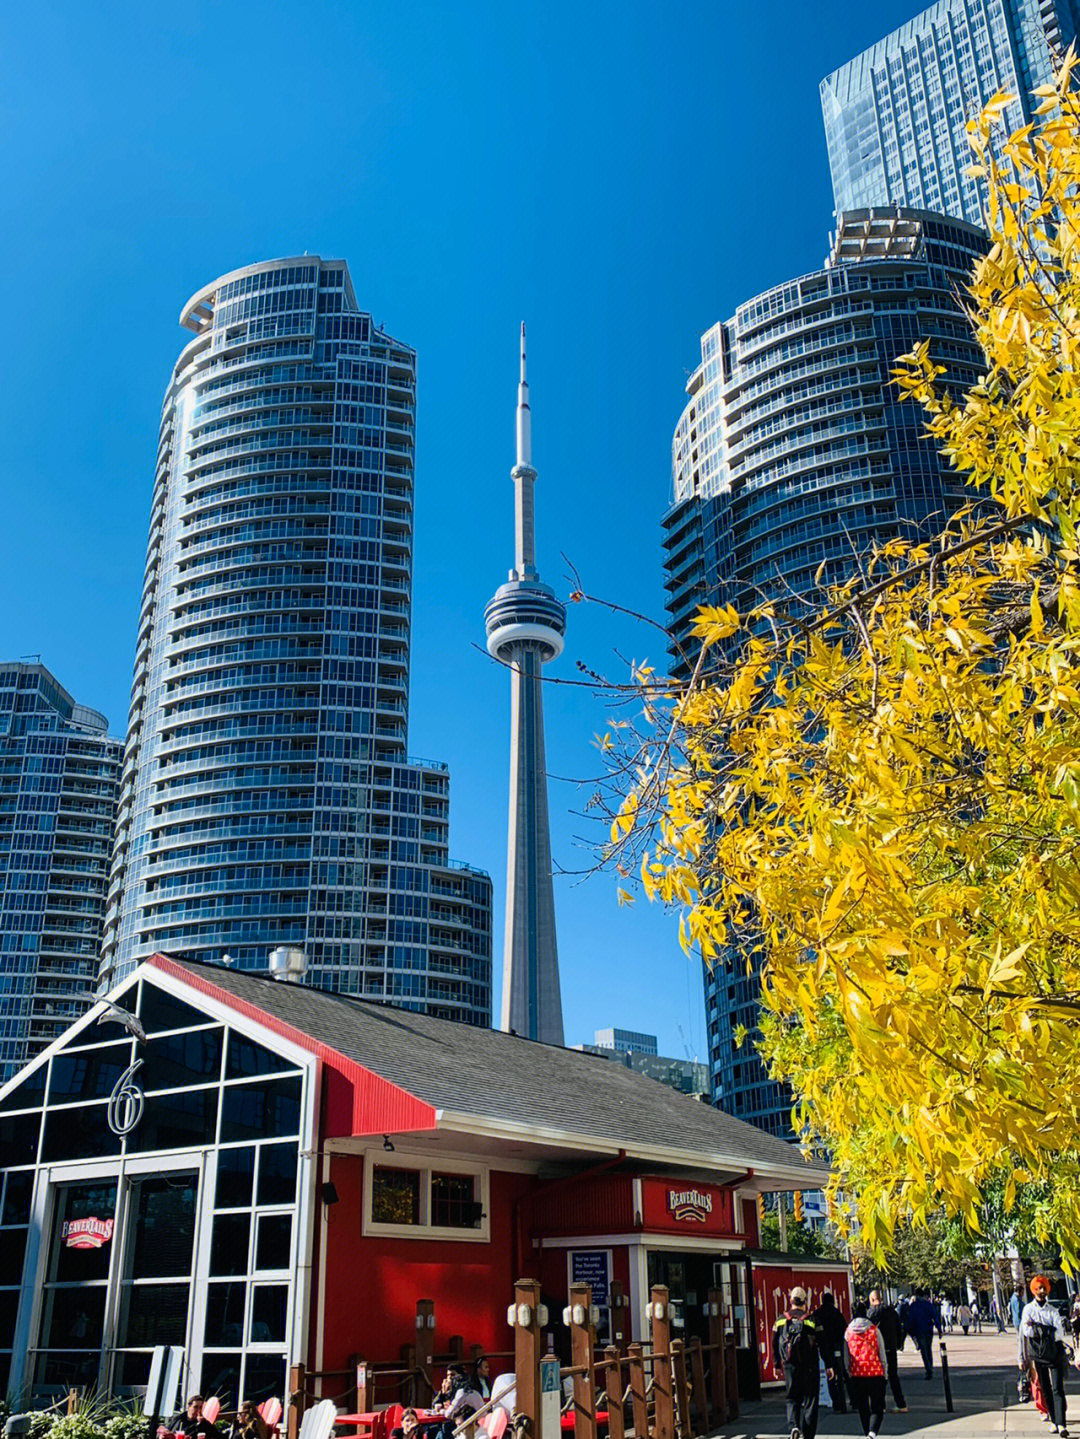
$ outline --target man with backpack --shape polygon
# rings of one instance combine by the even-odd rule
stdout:
[[[883,1420],[885,1405],[887,1358],[885,1343],[879,1329],[867,1318],[868,1308],[864,1301],[854,1303],[852,1310],[853,1317],[845,1332],[843,1345],[850,1391],[867,1439],[877,1439]]]
[[[807,1295],[803,1287],[794,1287],[790,1292],[788,1309],[777,1319],[773,1329],[772,1348],[774,1365],[784,1372],[787,1420],[791,1439],[816,1439],[819,1401],[820,1371],[818,1340],[815,1325],[806,1313]]]
[[[1019,1327],[1019,1361],[1022,1366],[1033,1366],[1046,1407],[1052,1433],[1067,1436],[1065,1386],[1066,1353],[1067,1335],[1063,1318],[1057,1307],[1049,1302],[1051,1283],[1045,1275],[1036,1274],[1029,1283],[1033,1298],[1022,1310]]]

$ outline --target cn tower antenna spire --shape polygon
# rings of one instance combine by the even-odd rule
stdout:
[[[501,1028],[529,1038],[563,1045],[563,1030],[553,894],[542,703],[542,666],[560,654],[564,646],[565,609],[550,587],[541,583],[535,561],[534,469],[531,454],[531,415],[526,367],[526,339],[524,322],[520,333],[520,371],[516,416],[516,462],[511,473],[515,489],[515,566],[484,612],[489,653],[510,669],[512,708],[507,894]]]

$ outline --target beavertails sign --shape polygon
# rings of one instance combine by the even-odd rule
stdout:
[[[641,1226],[646,1232],[694,1235],[702,1238],[727,1236],[738,1237],[735,1221],[735,1202],[731,1190],[706,1182],[677,1177],[643,1176],[640,1181],[641,1191]]]
[[[712,1195],[695,1188],[681,1190],[669,1189],[667,1195],[667,1210],[677,1221],[690,1221],[705,1224],[713,1208]]]
[[[113,1237],[114,1218],[102,1219],[95,1217],[86,1218],[66,1221],[62,1225],[61,1237],[65,1246],[82,1249],[95,1249],[100,1248]]]

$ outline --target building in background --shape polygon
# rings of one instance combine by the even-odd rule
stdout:
[[[609,1028],[594,1031],[594,1045],[599,1048],[654,1056],[658,1054],[658,1041],[656,1036],[618,1028]]]
[[[1080,13],[1076,0],[941,0],[827,77],[820,85],[836,213],[891,204],[942,212],[978,224],[983,218],[980,184],[963,173],[972,159],[964,127],[994,95],[1004,91],[1016,97],[1003,113],[1009,132],[1029,122],[1035,103],[1030,92],[1051,79],[1055,61],[1076,37]]]
[[[0,663],[0,1083],[8,1078],[83,1013],[92,994],[102,934],[113,826],[116,812],[122,741],[108,737],[105,717],[77,703],[41,663]]]
[[[983,357],[956,300],[957,290],[986,241],[979,228],[932,213],[873,209],[841,216],[825,267],[753,297],[702,337],[702,360],[687,384],[689,399],[673,439],[673,502],[664,519],[666,584],[673,672],[684,680],[692,672],[696,649],[689,627],[698,605],[731,603],[741,613],[765,598],[796,610],[811,602],[817,586],[844,580],[874,541],[934,533],[970,495],[925,433],[923,413],[890,382],[894,360],[924,338],[955,389],[968,387],[983,370]],[[760,981],[740,962],[706,971],[706,1011],[714,1100],[732,1113],[779,1134],[790,1131],[790,1103],[785,1091],[768,1077],[751,1043],[735,1047],[735,1026],[755,1031]]]
[[[620,1063],[626,1068],[665,1084],[681,1093],[708,1100],[711,1093],[709,1066],[695,1060],[659,1056],[656,1052],[655,1042],[652,1050],[629,1049],[619,1045],[614,1047],[600,1042],[595,1043],[571,1046],[586,1053]],[[651,1038],[645,1035],[638,1038]]]
[[[346,264],[308,256],[258,263],[221,277],[191,297],[180,320],[194,335],[176,363],[163,408],[103,955],[102,981],[110,985],[155,951],[264,970],[269,950],[282,944],[304,949],[310,983],[478,1024],[490,1024],[491,885],[487,875],[448,858],[449,778],[445,764],[407,759],[415,418],[415,354],[359,310]]]
[[[511,685],[511,741],[507,886],[501,1028],[517,1035],[562,1046],[564,1037],[554,907],[542,696],[542,667],[563,652],[566,610],[549,586],[541,582],[536,567],[534,489],[537,473],[531,463],[531,415],[526,374],[525,327],[521,329],[520,373],[516,419],[516,462],[512,472],[515,489],[515,566],[484,610],[488,653],[509,668]]]

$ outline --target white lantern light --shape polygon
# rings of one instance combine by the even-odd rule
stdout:
[[[512,1304],[508,1307],[507,1314],[507,1324],[512,1327],[516,1324],[516,1306]]]
[[[548,1309],[546,1305],[540,1304],[537,1311],[537,1318],[539,1326],[543,1327],[547,1325],[549,1320]]]
[[[586,1321],[586,1311],[584,1306],[576,1303],[573,1307],[573,1320],[576,1325],[583,1326]]]
[[[436,1322],[434,1313],[433,1312],[427,1316],[427,1328],[433,1330],[434,1330]]]
[[[532,1322],[533,1314],[532,1308],[527,1304],[523,1303],[517,1306],[517,1323],[519,1327],[526,1328],[530,1327]]]
[[[563,1324],[568,1327],[570,1326],[572,1318],[572,1313],[571,1308],[568,1306],[563,1308],[562,1316]]]

